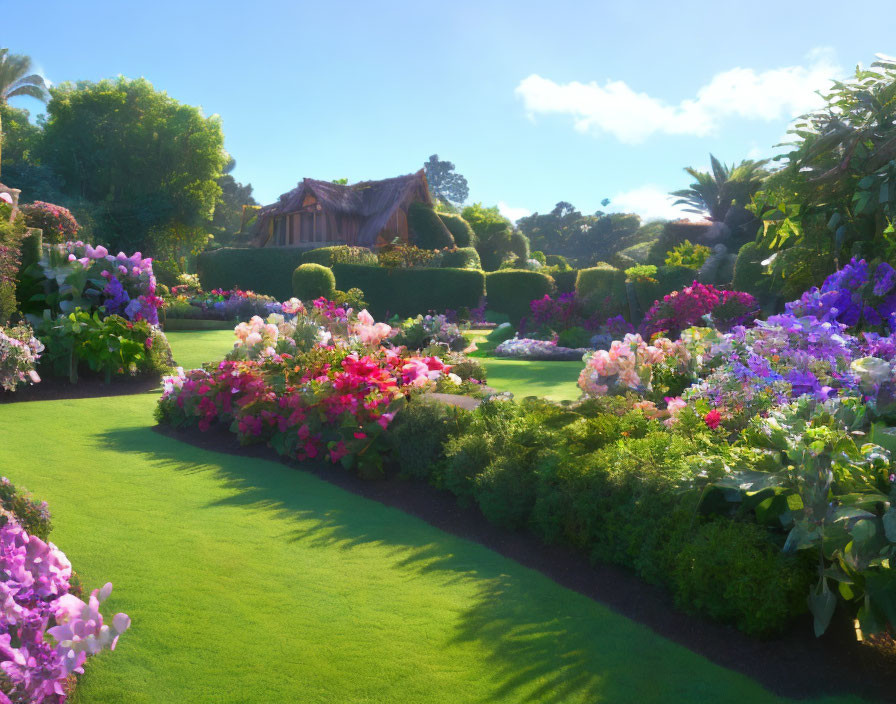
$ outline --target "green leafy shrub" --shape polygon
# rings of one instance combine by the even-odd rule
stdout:
[[[769,539],[766,529],[753,523],[720,519],[698,526],[694,535],[682,549],[675,562],[672,575],[676,604],[685,610],[707,615],[714,619],[735,624],[741,630],[751,635],[766,636],[779,632],[795,615],[806,611],[805,597],[813,580],[811,561],[807,563],[805,555],[787,555]]]
[[[609,317],[616,315],[628,313],[627,300],[625,285],[625,273],[606,263],[600,262],[593,267],[580,270],[577,276],[575,290],[577,297],[582,300],[589,312],[598,312]]]
[[[766,267],[761,263],[770,256],[769,251],[757,243],[751,242],[742,246],[738,253],[735,263],[732,285],[733,290],[748,292],[755,295],[760,295],[767,292],[769,288],[768,277],[764,275]]]
[[[510,252],[516,256],[519,263],[524,264],[530,257],[530,245],[528,237],[523,233],[518,231],[514,231],[511,236],[510,241]]]
[[[478,252],[474,247],[459,247],[455,249],[443,252],[441,266],[448,268],[473,269],[481,269],[481,264]]]
[[[665,263],[666,266],[681,266],[699,270],[711,254],[711,249],[706,246],[698,244],[694,244],[689,240],[683,240],[685,241],[676,246],[666,254]]]
[[[443,254],[440,250],[422,248],[412,244],[391,244],[383,247],[377,253],[378,264],[383,267],[392,268],[424,268],[441,266]]]
[[[657,273],[657,266],[646,264],[633,266],[625,270],[626,279],[630,282],[640,283],[656,283],[655,277]]]
[[[545,265],[552,267],[558,267],[559,270],[569,270],[572,268],[565,256],[554,254],[545,255]]]
[[[478,359],[467,357],[460,362],[452,365],[451,372],[455,374],[464,381],[471,379],[475,379],[481,382],[487,381],[487,371],[485,366]]]
[[[0,504],[4,510],[13,514],[21,525],[28,533],[46,541],[52,528],[50,513],[47,506],[46,502],[37,501],[26,490],[18,489],[5,477],[1,477],[0,482]]]
[[[661,298],[667,294],[681,289],[692,284],[695,279],[695,273],[693,269],[685,266],[664,266],[658,267],[657,278],[659,285],[656,296],[657,298]]]
[[[414,399],[399,412],[390,426],[388,435],[393,457],[400,469],[402,475],[430,481],[440,478],[444,459],[443,447],[452,431],[457,428],[457,417],[463,411],[421,396]]]
[[[409,229],[411,230],[413,242],[422,249],[436,250],[455,246],[454,238],[441,218],[430,205],[417,201],[410,204],[407,215]]]
[[[261,248],[225,248],[201,253],[197,260],[198,273],[204,290],[218,289],[229,290],[235,287],[274,297],[278,300],[286,300],[293,295],[292,280],[293,271],[302,263],[303,251],[296,247],[265,247]]]
[[[557,344],[559,346],[573,348],[579,348],[588,347],[592,336],[592,333],[579,326],[575,326],[562,331],[558,333]]]
[[[178,285],[178,277],[183,273],[177,263],[172,259],[161,260],[153,259],[153,272],[156,278],[157,282],[170,287]]]
[[[302,256],[302,263],[311,263],[329,267],[336,263],[347,263],[371,265],[378,265],[377,256],[369,248],[344,245],[337,245],[308,250]]]
[[[0,200],[0,325],[7,323],[17,309],[16,282],[20,267],[20,257],[21,239],[25,231],[24,221],[21,214],[10,223],[11,208],[4,202]]]
[[[529,314],[531,301],[542,298],[553,291],[554,285],[551,277],[534,271],[509,269],[492,272],[487,275],[486,284],[488,305],[489,309],[506,314],[514,324],[518,324],[521,319]]]
[[[335,276],[330,268],[317,264],[310,263],[301,265],[295,269],[292,279],[293,285],[293,294],[301,300],[312,300],[322,297],[332,300],[335,294],[336,286]]]
[[[505,325],[499,325],[490,332],[487,337],[488,341],[494,343],[499,343],[511,339],[515,336],[516,332],[515,328],[509,323]]]
[[[455,244],[459,248],[475,247],[476,241],[475,235],[470,225],[462,216],[455,214],[440,212],[437,214],[453,237]]]
[[[351,288],[347,291],[335,290],[333,300],[338,304],[346,308],[351,308],[355,311],[359,311],[367,308],[368,306],[362,290],[358,288]]]
[[[444,268],[416,269],[393,269],[346,264],[334,264],[333,269],[338,287],[343,290],[353,287],[361,289],[367,299],[371,313],[381,320],[392,314],[403,316],[412,316],[432,310],[436,311],[455,310],[463,307],[475,308],[485,293],[485,276],[482,271]]]
[[[549,269],[542,272],[550,275],[554,280],[558,293],[574,293],[578,274],[578,270],[574,269],[570,269],[559,271]]]
[[[535,250],[530,253],[530,257],[541,264],[542,266],[546,266],[546,258],[543,252],[539,250]]]

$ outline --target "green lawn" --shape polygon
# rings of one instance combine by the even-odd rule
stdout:
[[[106,611],[127,611],[134,623],[114,654],[104,654],[92,661],[78,691],[80,704],[161,702],[222,703],[566,702],[747,703],[783,702],[748,678],[719,667],[622,616],[476,544],[453,537],[403,513],[349,493],[278,462],[244,458],[202,450],[152,432],[154,393],[93,399],[32,402],[0,405],[0,435],[17,440],[0,443],[0,465],[7,476],[50,502],[54,522],[53,541],[66,552],[90,589],[110,579],[116,586]],[[209,333],[171,335],[177,357],[186,365],[217,356],[230,342]],[[825,702],[844,704],[858,699],[828,698]]]

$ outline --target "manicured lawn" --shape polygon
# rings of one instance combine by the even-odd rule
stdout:
[[[7,476],[50,502],[55,528],[51,539],[66,551],[89,589],[110,580],[116,585],[107,612],[126,611],[134,623],[115,651],[92,660],[76,699],[80,704],[162,702],[304,703],[483,702],[739,702],[755,704],[783,702],[746,677],[720,667],[598,604],[477,544],[458,539],[401,512],[356,496],[281,463],[208,452],[152,432],[154,393],[104,398],[0,405],[0,436],[18,439],[0,444],[0,465]],[[202,332],[194,337],[171,335],[177,357],[186,364],[215,359],[230,342]],[[860,700],[829,697],[828,704]]]
[[[198,368],[203,362],[218,361],[224,357],[233,347],[235,337],[232,329],[230,330],[181,331],[170,331],[165,333],[170,343],[177,364],[187,369]]]

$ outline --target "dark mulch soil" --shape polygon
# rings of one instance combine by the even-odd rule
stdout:
[[[159,388],[160,382],[158,377],[121,377],[107,384],[100,378],[81,378],[77,384],[72,384],[66,379],[44,377],[40,383],[26,386],[21,386],[14,392],[0,390],[0,403],[11,403],[25,401],[89,398],[144,393]]]
[[[505,530],[490,524],[476,508],[462,508],[453,496],[421,482],[400,480],[393,475],[381,480],[364,480],[335,466],[301,464],[300,468],[344,489],[415,516],[444,531],[478,543],[547,576],[563,586],[594,599],[716,663],[749,676],[780,696],[803,698],[840,694],[855,695],[883,702],[896,702],[896,651],[891,641],[877,648],[857,643],[851,620],[836,621],[822,638],[814,638],[810,617],[800,619],[789,633],[778,639],[763,641],[752,638],[734,629],[676,610],[666,591],[648,584],[624,568],[604,564],[592,565],[582,555],[565,546],[545,546],[531,535]],[[206,449],[244,456],[285,461],[264,446],[241,446],[224,427],[203,433],[156,426],[156,432]]]

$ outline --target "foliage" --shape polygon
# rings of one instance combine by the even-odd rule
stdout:
[[[483,269],[487,271],[496,271],[511,252],[511,239],[513,230],[510,222],[500,214],[496,205],[490,208],[485,207],[479,202],[465,208],[462,213],[463,218],[470,226],[475,235],[475,246],[479,254]]]
[[[52,528],[51,517],[47,502],[35,500],[29,492],[18,489],[7,477],[0,477],[0,503],[4,512],[8,512],[12,514],[19,525],[30,534],[42,540],[46,541]]]
[[[39,74],[31,73],[31,60],[29,56],[23,55],[10,54],[8,49],[4,48],[0,50],[0,106],[5,105],[11,97],[28,96],[44,102],[47,100],[47,81]],[[2,112],[0,113],[0,136],[3,132]],[[0,164],[2,164],[2,151],[0,151]],[[0,139],[0,147],[2,147],[2,139]]]
[[[657,273],[657,267],[653,265],[644,264],[630,267],[624,271],[627,282],[640,283],[656,283],[655,277]]]
[[[660,333],[676,336],[684,329],[700,323],[704,316],[711,315],[715,325],[724,330],[752,319],[757,311],[755,299],[749,293],[715,289],[717,288],[694,281],[691,285],[668,294],[654,304],[645,316],[642,327],[648,336]]]
[[[438,212],[438,215],[451,234],[457,247],[462,248],[474,247],[476,242],[476,237],[469,223],[458,214]]]
[[[744,206],[750,203],[752,197],[760,188],[767,173],[764,169],[766,161],[745,160],[736,165],[729,166],[720,162],[710,153],[711,172],[702,172],[689,166],[684,170],[696,180],[688,189],[676,191],[670,194],[678,198],[673,205],[686,205],[685,211],[707,216],[714,221],[724,221],[733,204]]]
[[[251,184],[243,184],[237,181],[231,173],[236,165],[236,161],[231,157],[222,170],[222,175],[216,179],[221,192],[216,201],[210,225],[221,235],[226,236],[241,232],[243,224],[243,214],[245,206],[259,206],[253,195],[253,188]]]
[[[622,314],[628,315],[627,296],[625,288],[625,273],[603,262],[599,262],[595,267],[579,270],[577,275],[575,288],[576,294],[590,312],[600,312],[607,316]]]
[[[455,246],[454,238],[440,217],[431,206],[423,202],[415,201],[409,205],[407,215],[408,225],[412,235],[413,242],[422,249],[429,250],[438,250]]]
[[[197,270],[204,290],[238,288],[272,296],[278,300],[286,300],[292,296],[292,275],[296,268],[305,261],[301,249],[296,247],[265,247],[261,248],[225,248],[204,252],[197,258]]]
[[[758,243],[750,242],[743,245],[738,253],[734,269],[732,281],[732,289],[739,291],[745,291],[757,295],[766,293],[768,288],[768,277],[764,276],[766,268],[762,263],[771,255],[768,251],[763,249]]]
[[[690,240],[685,240],[667,253],[665,260],[665,266],[682,266],[698,270],[701,268],[712,252],[709,247],[703,245],[690,243]]]
[[[159,374],[168,370],[171,365],[170,349],[164,334],[152,328],[144,318],[133,322],[118,315],[108,315],[101,318],[97,310],[91,315],[77,307],[73,312],[54,318],[46,317],[35,329],[45,347],[45,356],[55,376],[67,377],[71,383],[78,383],[81,364],[85,362],[90,371],[103,374],[106,384],[115,376],[146,374]]]
[[[54,204],[41,201],[36,201],[21,207],[27,227],[38,228],[42,230],[42,238],[49,243],[59,243],[74,239],[80,227],[74,217],[68,209]]]
[[[441,265],[442,253],[438,250],[422,248],[409,244],[389,244],[379,249],[377,253],[377,260],[380,266],[388,268],[420,268],[437,267]]]
[[[154,325],[158,324],[158,310],[163,301],[154,294],[156,284],[151,259],[142,257],[139,251],[129,257],[122,252],[113,257],[104,246],[95,247],[79,241],[48,246],[36,267],[32,267],[22,277],[33,279],[33,285],[42,289],[41,293],[31,297],[27,303],[23,302],[23,309],[33,324],[60,314],[67,314],[77,309],[122,315],[131,321],[145,320]]]
[[[531,301],[542,298],[553,292],[553,281],[550,277],[540,273],[531,271],[510,269],[488,273],[486,281],[487,296],[489,309],[508,315],[511,321],[517,323],[529,313]]]
[[[580,326],[572,326],[560,331],[557,336],[557,343],[558,347],[564,347],[574,349],[584,348],[590,346],[590,341],[593,336],[592,331]]]
[[[180,318],[215,319],[231,321],[248,318],[257,315],[267,315],[281,312],[282,305],[271,297],[258,295],[253,292],[234,289],[227,291],[216,289],[209,292],[198,290],[186,292],[182,286],[176,286],[172,296],[166,299],[165,319]]]
[[[392,344],[405,346],[408,350],[424,350],[435,345],[441,345],[448,351],[462,351],[468,344],[458,323],[450,322],[446,314],[436,315],[429,314],[425,316],[421,315],[402,321],[398,327],[398,332],[392,339]]]
[[[440,160],[437,154],[432,154],[424,164],[425,175],[432,195],[437,198],[458,205],[462,204],[468,198],[469,190],[466,178],[455,171],[455,166],[452,162]]]
[[[348,264],[335,264],[333,268],[338,288],[344,290],[355,286],[363,291],[373,313],[379,317],[416,315],[421,311],[443,311],[451,309],[475,308],[485,294],[485,276],[482,271],[444,268],[414,269],[373,267]]]
[[[442,253],[441,266],[448,268],[475,269],[482,269],[481,262],[478,253],[474,247],[458,247],[451,250],[446,250]]]
[[[330,267],[336,263],[344,263],[377,265],[377,256],[367,248],[347,245],[337,245],[309,250],[302,255],[301,263],[312,263]]]
[[[26,325],[4,328],[0,325],[0,389],[13,392],[22,383],[38,383],[40,378],[35,369],[36,365],[44,349],[43,344],[34,337],[32,329]]]
[[[143,247],[150,231],[169,232],[173,226],[190,228],[207,222],[222,191],[217,182],[226,161],[220,118],[203,116],[198,108],[181,104],[163,92],[156,91],[148,81],[120,78],[96,83],[62,84],[52,87],[40,153],[41,160],[59,177],[65,197],[85,199],[98,206],[93,236],[118,248]]]
[[[518,231],[514,231],[511,236],[510,247],[510,252],[516,257],[516,261],[524,265],[530,258],[530,244],[526,235]]]
[[[772,287],[789,298],[817,283],[837,267],[838,262],[854,257],[873,256],[879,249],[890,221],[896,216],[896,190],[893,179],[896,154],[896,61],[882,57],[867,69],[857,68],[854,79],[833,82],[830,91],[824,94],[826,106],[799,118],[788,132],[796,139],[786,145],[792,149],[783,157],[784,166],[770,178],[763,191],[757,194],[751,208],[764,222],[759,244],[772,253],[768,277]]]
[[[308,263],[298,266],[293,275],[293,294],[300,299],[310,300],[322,297],[332,299],[336,288],[336,280],[332,270],[327,267],[317,264]]]
[[[17,308],[16,294],[17,286],[17,277],[19,272],[21,260],[20,255],[22,237],[24,230],[23,218],[19,216],[10,221],[11,210],[7,203],[0,201],[0,325],[4,324],[11,319]]]

